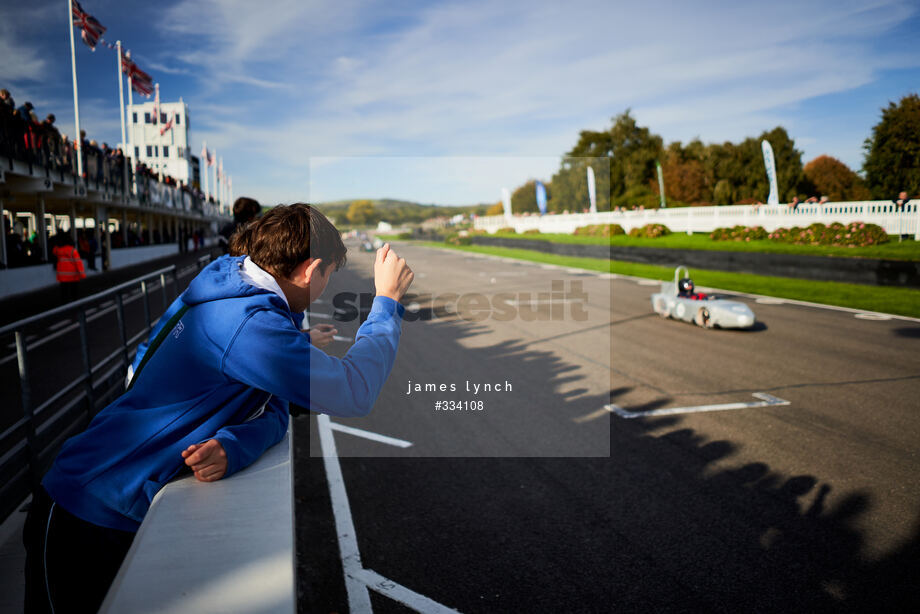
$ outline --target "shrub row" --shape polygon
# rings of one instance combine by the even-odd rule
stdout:
[[[855,222],[845,225],[836,222],[826,226],[820,223],[816,223],[804,228],[795,227],[788,229],[781,228],[769,234],[768,238],[775,241],[803,245],[822,245],[848,247],[859,247],[876,245],[890,241],[887,233],[879,225]]]
[[[589,236],[610,237],[616,235],[622,235],[626,233],[620,224],[596,224],[594,225],[589,225],[576,228],[573,234],[581,236]]]
[[[749,227],[739,226],[728,228],[718,228],[709,235],[711,239],[717,241],[735,241],[770,240],[785,243],[801,245],[817,245],[847,247],[856,247],[876,245],[887,242],[889,238],[883,229],[877,225],[855,222],[845,225],[836,222],[829,225],[816,223],[806,227],[780,228],[769,234],[760,226]]]
[[[641,238],[656,238],[668,235],[672,232],[664,225],[652,223],[654,224],[648,224],[640,228],[634,228],[628,232],[630,237]]]
[[[729,228],[718,228],[710,234],[710,238],[715,241],[741,241],[748,242],[754,240],[763,240],[768,238],[768,233],[760,226],[747,227],[740,225]]]

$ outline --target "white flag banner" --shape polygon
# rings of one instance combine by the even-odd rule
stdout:
[[[595,174],[590,164],[587,168],[587,179],[588,191],[590,206],[590,213],[597,213],[596,190]]]
[[[508,188],[502,188],[502,199],[504,212],[506,219],[510,220],[512,216],[511,200],[511,196],[510,192]]]
[[[770,188],[767,204],[772,205],[779,204],[779,200],[777,180],[774,154],[770,143],[766,140],[762,140],[762,148],[765,166]]]

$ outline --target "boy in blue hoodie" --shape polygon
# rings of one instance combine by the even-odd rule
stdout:
[[[395,361],[403,310],[399,302],[414,278],[411,269],[386,245],[377,251],[375,265],[376,296],[369,316],[359,329],[354,344],[343,359],[332,358],[312,345],[301,327],[304,309],[322,293],[332,273],[344,264],[346,249],[337,230],[319,211],[303,203],[273,209],[235,235],[231,249],[242,256],[223,256],[204,269],[162,318],[145,353],[140,352],[129,389],[94,418],[85,431],[65,443],[35,495],[24,530],[27,553],[26,612],[97,611],[155,494],[186,466],[203,483],[218,480],[244,468],[282,438],[288,427],[288,401],[331,416],[362,416],[369,413]]]

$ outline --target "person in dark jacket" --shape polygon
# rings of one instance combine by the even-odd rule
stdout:
[[[411,269],[387,246],[378,251],[375,266],[376,295],[369,317],[359,329],[354,343],[343,360],[316,349],[300,329],[305,308],[323,292],[333,272],[345,263],[346,249],[337,230],[320,212],[306,204],[277,207],[233,238],[242,256],[223,256],[206,267],[161,317],[144,349],[135,360],[136,368],[128,390],[94,417],[85,431],[66,442],[36,492],[26,522],[26,612],[97,611],[156,493],[184,468],[203,482],[213,482],[240,472],[283,437],[288,427],[289,401],[321,413],[350,417],[368,415],[388,376],[396,356],[404,308],[398,303],[413,280]]]
[[[229,253],[229,247],[232,236],[261,213],[261,205],[254,199],[247,197],[240,197],[234,202],[233,209],[234,220],[224,225],[219,231],[218,242],[222,249],[224,254]]]

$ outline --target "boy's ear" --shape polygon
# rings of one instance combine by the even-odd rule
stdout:
[[[322,260],[318,258],[310,258],[299,265],[295,272],[298,279],[306,283],[310,282],[315,272],[318,273]]]

